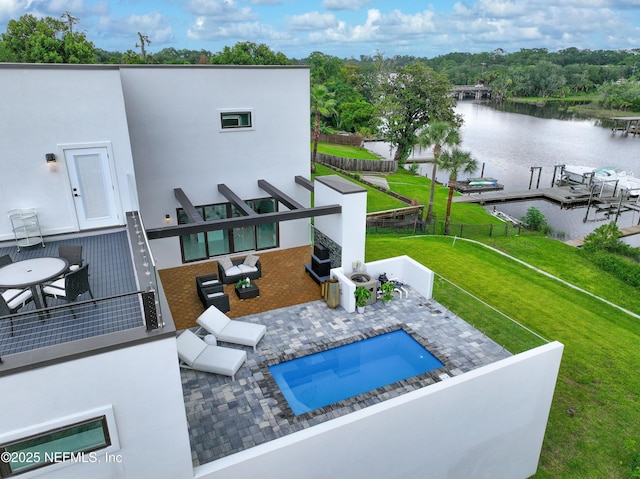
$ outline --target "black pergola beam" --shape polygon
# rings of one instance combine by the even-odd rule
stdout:
[[[341,213],[341,205],[336,204],[325,206],[267,213],[258,215],[236,217],[220,219],[212,221],[206,221],[202,223],[192,223],[145,230],[149,239],[157,239],[212,231],[221,230],[279,222]]]
[[[250,216],[257,216],[258,214],[246,203],[227,186],[224,184],[218,184],[218,191],[237,208],[245,215]]]
[[[310,192],[314,192],[314,186],[312,182],[303,177],[299,175],[298,175],[294,178],[296,183],[305,188]]]
[[[300,209],[304,209],[304,206],[299,203],[287,195],[265,180],[261,179],[258,182],[258,186],[263,190],[269,194],[279,202],[281,203],[291,210]]]
[[[183,191],[181,188],[174,188],[174,194],[186,214],[193,223],[202,223],[205,221],[200,214]]]

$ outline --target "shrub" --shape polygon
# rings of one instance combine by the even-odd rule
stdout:
[[[600,268],[614,275],[629,285],[636,287],[640,287],[640,264],[633,263],[629,260],[617,255],[603,251],[599,251],[597,252],[588,252],[588,258]]]
[[[534,207],[528,208],[525,216],[520,219],[526,224],[528,229],[535,231],[540,231],[548,233],[552,230],[548,227],[546,219],[542,213],[538,209]]]

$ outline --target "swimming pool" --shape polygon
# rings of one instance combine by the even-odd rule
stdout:
[[[445,365],[403,329],[398,330],[268,367],[270,372],[295,415],[299,415],[343,400],[444,366]]]

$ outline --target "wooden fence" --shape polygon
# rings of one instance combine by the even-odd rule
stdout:
[[[369,160],[345,158],[319,153],[317,153],[316,161],[320,163],[335,167],[341,170],[352,171],[386,172],[396,172],[398,168],[398,162],[391,160]]]
[[[332,143],[345,145],[357,147],[363,147],[363,137],[358,135],[348,134],[350,135],[330,134],[319,133],[319,141]],[[312,133],[312,139],[313,137],[313,131]]]

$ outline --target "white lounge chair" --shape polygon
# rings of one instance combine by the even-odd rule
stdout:
[[[234,380],[237,372],[246,360],[247,355],[245,351],[213,345],[207,344],[190,330],[186,330],[177,337],[177,348],[181,367],[229,376]]]
[[[236,320],[232,320],[214,306],[210,306],[197,318],[196,322],[205,330],[209,333],[215,336],[217,340],[230,343],[244,345],[253,347],[254,353],[256,350],[256,346],[266,333],[266,326]]]

